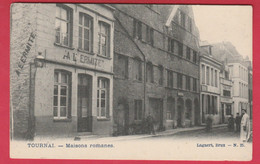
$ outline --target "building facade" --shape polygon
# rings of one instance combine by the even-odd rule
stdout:
[[[232,97],[233,97],[232,91],[233,83],[231,79],[230,80],[230,75],[229,70],[226,64],[224,63],[223,63],[220,74],[220,110],[221,120],[220,118],[221,123],[228,123],[228,118],[232,116],[233,114],[234,118],[236,116],[235,113],[231,113],[233,112],[233,101]]]
[[[114,19],[113,14],[114,8],[108,5],[90,4],[14,4],[12,8],[11,41],[11,94],[12,130],[15,138],[32,138],[35,136],[73,136],[81,132],[93,134],[112,134],[113,120],[113,53]]]
[[[120,133],[130,133],[138,130],[135,126],[140,125],[151,114],[155,122],[155,130],[161,130],[174,128],[191,126],[200,124],[199,103],[199,61],[198,32],[193,18],[193,14],[191,6],[168,5],[135,5],[117,4],[112,6],[116,8],[115,14],[116,24],[115,22],[114,73],[114,113],[115,125]]]
[[[220,83],[219,78],[220,80],[220,75],[221,63],[212,57],[211,45],[201,43],[200,60],[200,74],[201,72],[200,78],[201,90],[200,94],[201,112],[201,121],[203,124],[206,123],[206,119],[210,116],[211,116],[213,120],[213,124],[217,124],[221,123],[220,110]]]
[[[248,70],[248,92],[249,108],[249,114],[251,120],[253,117],[253,76],[252,67],[249,67]]]
[[[248,99],[248,69],[244,62],[240,60],[229,60],[227,64],[230,70],[230,75],[233,82],[233,100],[234,104],[233,111],[234,114],[239,113],[241,116],[242,110],[242,109],[246,109],[248,113],[249,106]]]

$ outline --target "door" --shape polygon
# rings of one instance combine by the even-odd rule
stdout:
[[[222,113],[222,123],[226,122],[225,121],[225,116],[224,109],[224,105],[225,104],[221,103]]]
[[[91,132],[92,130],[92,104],[91,106],[92,98],[92,94],[91,96],[92,90],[92,77],[88,75],[83,74],[79,74],[78,77],[78,114],[77,112],[78,118],[78,132]]]
[[[161,99],[151,98],[149,100],[149,106],[151,110],[151,114],[153,115],[155,124],[155,129],[158,130],[161,128],[162,128],[163,124],[163,104]]]

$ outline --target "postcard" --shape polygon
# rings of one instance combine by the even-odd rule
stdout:
[[[253,137],[252,122],[253,112],[252,89],[252,7],[248,5],[190,5],[168,4],[104,4],[72,3],[13,3],[11,7],[10,44],[10,158],[49,159],[112,159],[135,160],[171,160],[248,161],[252,160],[252,141]]]

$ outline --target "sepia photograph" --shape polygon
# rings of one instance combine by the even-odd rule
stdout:
[[[98,4],[76,3],[13,3],[10,8],[10,158],[60,159],[115,159],[138,160],[181,160],[252,161],[253,119],[253,75],[252,28],[253,10],[251,5],[192,5],[170,4]]]

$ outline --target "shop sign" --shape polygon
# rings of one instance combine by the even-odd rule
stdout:
[[[68,60],[76,62],[97,67],[103,67],[104,65],[104,60],[96,58],[97,57],[86,55],[81,53],[73,52],[65,50],[65,53],[63,57],[64,60]]]
[[[178,92],[177,94],[178,96],[182,96],[183,98],[184,94],[182,92]]]
[[[205,85],[201,85],[201,91],[208,91],[208,87]]]

